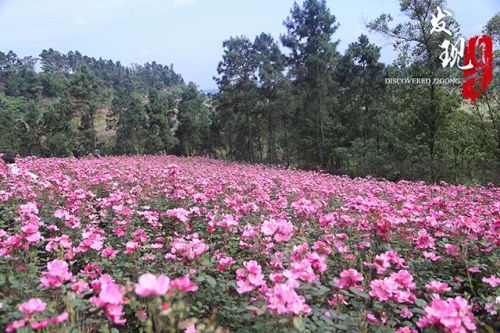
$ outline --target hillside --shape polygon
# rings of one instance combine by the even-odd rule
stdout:
[[[18,160],[17,167],[0,164],[0,278],[1,308],[0,325],[9,331],[16,327],[44,325],[55,331],[105,332],[172,331],[201,332],[263,331],[382,331],[415,332],[416,328],[436,329],[443,328],[451,332],[462,332],[482,327],[492,331],[499,329],[495,316],[498,306],[498,224],[500,220],[500,188],[435,185],[403,181],[396,183],[366,178],[353,179],[319,173],[256,165],[229,163],[206,158],[183,158],[171,156],[131,156],[98,158],[27,158]]]

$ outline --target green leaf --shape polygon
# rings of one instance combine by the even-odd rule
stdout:
[[[352,287],[350,287],[350,291],[357,296],[361,297],[365,299],[369,299],[371,297],[366,293],[361,291],[356,288]]]
[[[8,276],[8,280],[12,287],[17,288],[19,287],[19,282],[13,275],[9,275],[11,276]]]
[[[293,324],[295,328],[300,331],[303,331],[304,327],[304,322],[302,318],[300,317],[295,317],[293,320]]]
[[[423,307],[427,306],[427,302],[426,301],[421,299],[417,299],[415,302],[416,305],[422,308],[425,308]]]
[[[211,276],[207,275],[205,278],[205,279],[209,285],[214,289],[217,284],[216,280]]]

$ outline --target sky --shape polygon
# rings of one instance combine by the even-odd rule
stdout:
[[[222,42],[232,36],[244,35],[252,39],[262,32],[270,33],[276,39],[285,32],[283,21],[288,15],[294,0],[0,0],[0,51],[6,52],[12,50],[20,56],[38,56],[43,49],[51,48],[64,52],[75,49],[86,55],[119,61],[125,65],[155,61],[167,65],[174,64],[174,70],[182,75],[186,82],[193,81],[202,89],[214,89],[216,85],[212,78],[216,74],[216,68],[223,55]],[[339,49],[342,51],[362,33],[367,34],[373,42],[382,47],[382,61],[390,64],[396,55],[389,41],[376,34],[367,32],[366,23],[384,13],[390,13],[396,20],[401,19],[398,0],[327,0],[328,6],[341,25],[333,38],[340,41]],[[448,8],[461,26],[462,35],[466,37],[478,34],[487,21],[500,10],[500,0],[448,0]]]

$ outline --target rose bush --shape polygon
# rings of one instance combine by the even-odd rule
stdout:
[[[368,178],[358,179],[273,167],[222,162],[206,158],[182,158],[167,156],[130,156],[80,159],[32,158],[18,159],[16,173],[8,165],[0,164],[0,327],[9,332],[39,330],[54,332],[226,332],[283,331],[408,332],[440,330],[454,332],[499,330],[497,318],[500,305],[499,266],[500,188],[435,185],[403,181],[396,183]]]

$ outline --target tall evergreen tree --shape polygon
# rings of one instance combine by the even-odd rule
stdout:
[[[128,105],[119,114],[116,126],[116,152],[122,154],[140,154],[144,153],[146,137],[146,131],[145,127],[147,124],[147,118],[142,100],[137,96],[132,96]]]
[[[230,156],[253,162],[255,158],[254,152],[256,125],[254,118],[256,112],[255,108],[258,100],[256,65],[254,50],[252,42],[246,37],[234,37],[223,42],[224,52],[223,59],[219,64],[217,70],[219,77],[216,78],[220,93],[218,97],[217,105],[219,109],[223,114],[223,122],[225,129],[226,141],[228,145],[227,149]]]
[[[80,146],[86,153],[93,152],[97,147],[97,136],[95,124],[95,116],[102,96],[101,94],[102,84],[87,66],[80,66],[72,79],[70,92],[75,99],[76,108],[80,117],[80,125],[79,129],[80,133]]]
[[[271,35],[263,33],[256,37],[253,45],[256,59],[260,96],[260,104],[262,111],[267,122],[267,160],[272,163],[276,163],[276,148],[275,137],[276,127],[280,122],[280,115],[287,111],[287,100],[282,98],[287,86],[284,72],[286,59],[280,50],[278,45],[274,40]]]
[[[400,49],[404,56],[409,59],[409,66],[407,74],[412,77],[421,77],[425,78],[444,77],[448,76],[452,70],[443,70],[440,60],[440,55],[443,51],[440,45],[444,38],[452,39],[443,32],[432,33],[431,17],[436,14],[437,7],[446,8],[446,0],[400,0],[400,10],[407,18],[406,22],[390,27],[392,19],[390,15],[383,14],[367,26],[372,30],[378,32],[394,41],[394,46]],[[417,122],[413,128],[419,132],[414,134],[427,146],[428,158],[427,162],[429,179],[436,181],[435,149],[438,132],[448,117],[458,106],[459,97],[457,91],[437,86],[432,79],[428,86],[416,86],[413,91],[414,95],[407,107],[413,111]],[[452,18],[448,18],[447,29],[451,31],[453,36],[458,36],[458,24]]]
[[[301,7],[295,2],[292,8],[290,15],[284,22],[287,32],[281,36],[281,41],[284,46],[289,49],[289,58],[290,74],[295,86],[295,94],[300,95],[301,99],[296,116],[296,125],[300,127],[298,138],[298,145],[302,148],[296,151],[301,152],[300,159],[310,166],[316,164],[323,167],[328,165],[328,155],[325,150],[328,145],[326,141],[327,137],[331,135],[331,119],[329,115],[332,110],[332,73],[334,69],[335,59],[338,55],[336,50],[337,42],[332,42],[332,37],[338,27],[335,16],[331,14],[324,0],[305,0]]]

